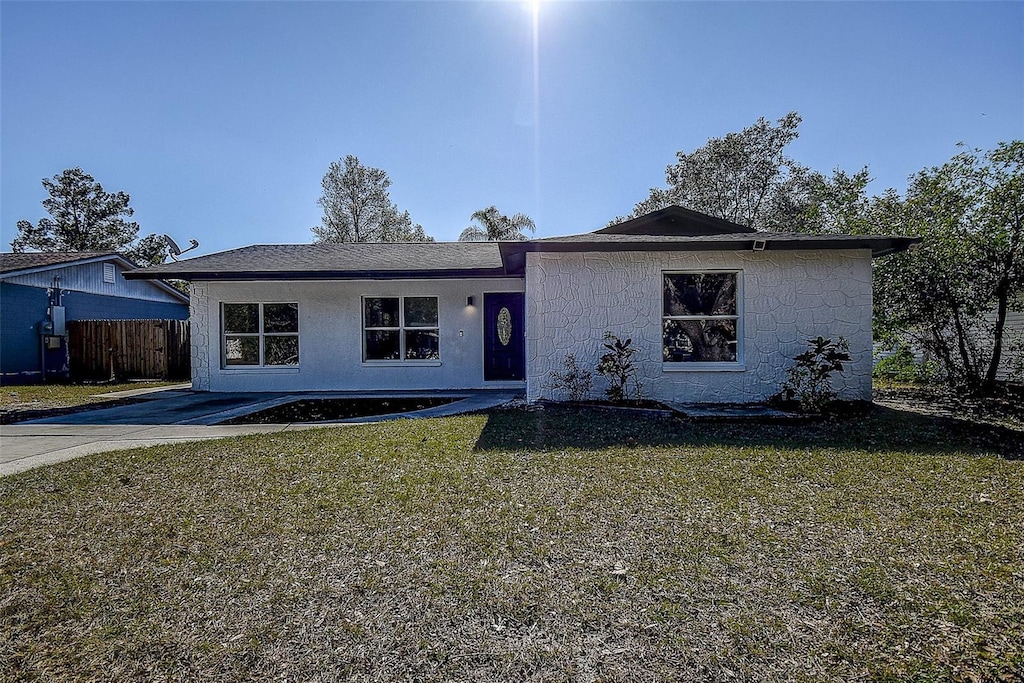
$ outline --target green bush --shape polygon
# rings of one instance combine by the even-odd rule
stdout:
[[[833,372],[841,372],[844,368],[843,363],[850,360],[848,341],[843,336],[834,344],[831,339],[820,337],[808,340],[809,349],[795,357],[796,364],[788,369],[787,378],[778,397],[784,402],[796,402],[800,411],[814,413],[824,411],[836,398],[838,394],[832,389],[831,380]]]
[[[873,371],[873,377],[899,383],[930,383],[937,380],[937,367],[935,363],[929,362],[917,362],[911,349],[908,344],[901,344],[893,354],[884,358],[877,363]]]
[[[558,392],[563,392],[568,396],[568,400],[578,402],[585,400],[588,396],[591,390],[593,382],[592,373],[588,370],[581,368],[574,353],[567,353],[563,362],[564,371],[553,370],[549,374],[549,380],[545,387]]]
[[[610,331],[605,331],[603,347],[608,351],[600,357],[597,369],[597,373],[607,378],[610,384],[605,393],[608,399],[615,403],[621,403],[627,400],[632,395],[637,402],[642,398],[642,386],[633,357],[637,350],[632,344],[631,338],[623,341]],[[634,391],[628,390],[631,382]]]

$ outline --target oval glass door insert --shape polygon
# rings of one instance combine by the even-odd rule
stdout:
[[[510,342],[512,331],[512,324],[510,310],[506,307],[502,307],[499,312],[496,320],[498,338],[502,346],[507,346]]]

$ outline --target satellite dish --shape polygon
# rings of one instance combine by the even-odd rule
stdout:
[[[176,257],[182,253],[181,250],[177,244],[170,236],[165,234],[162,237],[165,242],[172,257]]]
[[[167,246],[172,260],[177,261],[177,257],[184,253],[192,250],[198,248],[199,242],[194,239],[190,239],[190,246],[183,251],[174,240],[168,235],[164,234],[162,238]]]

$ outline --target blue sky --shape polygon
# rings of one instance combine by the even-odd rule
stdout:
[[[67,3],[3,1],[0,8],[0,237],[6,250],[19,220],[43,217],[41,179],[79,165],[110,190],[128,191],[143,233],[169,233],[181,242],[197,237],[203,254],[254,243],[311,242],[310,227],[320,222],[320,181],[330,162],[352,153],[365,164],[386,170],[393,182],[392,199],[438,240],[455,240],[473,211],[493,204],[505,213],[524,212],[536,219],[539,237],[591,230],[628,211],[664,180],[665,165],[711,138],[796,110],[802,115],[801,138],[787,150],[796,160],[820,171],[871,167],[874,191],[905,187],[908,174],[951,158],[959,140],[981,149],[1024,136],[1024,3],[542,2],[535,53],[533,8],[526,2],[391,2]]]

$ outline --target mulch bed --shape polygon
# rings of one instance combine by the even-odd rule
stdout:
[[[410,398],[311,399],[299,400],[222,422],[226,425],[299,423],[335,421],[361,417],[410,412],[448,404],[461,399],[446,397],[408,397]]]

